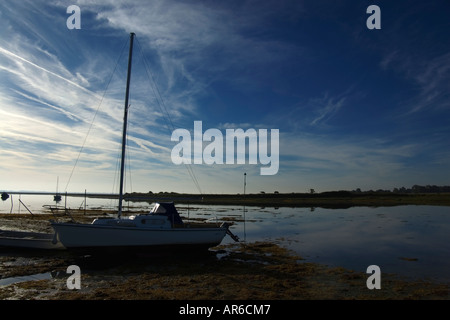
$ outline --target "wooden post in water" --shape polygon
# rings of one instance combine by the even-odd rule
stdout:
[[[22,204],[27,210],[32,216],[33,214],[29,208],[28,210],[28,208],[21,200],[20,198],[19,200],[20,204],[21,202]]]

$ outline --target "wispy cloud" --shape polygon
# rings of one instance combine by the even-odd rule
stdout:
[[[330,188],[339,186],[345,189],[353,189],[357,187],[366,188],[372,188],[373,181],[385,181],[379,185],[389,189],[394,185],[396,180],[404,180],[409,174],[409,161],[423,151],[421,143],[411,144],[398,143],[388,140],[364,137],[354,137],[338,138],[327,135],[283,133],[280,139],[280,149],[281,159],[280,171],[286,182],[290,180],[289,176],[299,177],[298,184],[303,185],[307,183],[323,191],[320,187],[325,181]]]
[[[256,84],[254,79],[259,79],[258,84],[270,81],[270,73],[281,71],[277,68],[267,69],[268,64],[278,65],[289,57],[299,58],[299,47],[289,43],[266,37],[258,33],[258,29],[278,13],[289,19],[294,19],[294,15],[301,13],[301,10],[287,10],[288,6],[276,5],[272,2],[263,4],[245,0],[234,8],[219,3],[159,1],[137,1],[131,5],[109,0],[93,2],[87,1],[80,4],[93,12],[98,12],[97,17],[99,21],[105,21],[110,27],[128,32],[132,31],[136,33],[142,46],[151,53],[154,62],[151,66],[158,74],[158,83],[165,96],[173,98],[175,112],[182,107],[178,102],[182,100],[192,113],[199,106],[189,101],[211,93],[211,84],[217,81],[225,82],[229,85],[251,90]],[[294,6],[301,6],[300,2]]]
[[[1,47],[0,48],[0,53],[22,62],[24,62],[32,66],[61,80],[65,81],[79,89],[86,91],[91,94],[93,93],[91,92],[84,87],[75,82],[68,79],[62,76],[44,68],[18,55]],[[89,82],[85,79],[78,73],[77,74],[77,78],[82,80],[85,84]]]
[[[409,52],[400,52],[397,50],[386,55],[379,65],[386,70],[391,69],[400,73],[405,79],[419,88],[407,102],[409,106],[408,114],[426,110],[437,110],[449,107],[450,87],[450,53],[438,54],[431,58],[426,58],[421,56],[413,55]]]
[[[21,164],[22,168],[38,166],[40,171],[53,172],[56,166],[68,176],[95,115],[95,121],[84,149],[88,156],[81,157],[78,170],[89,168],[115,169],[113,164],[118,149],[122,124],[124,87],[112,82],[110,86],[110,94],[104,98],[101,93],[97,93],[98,88],[85,88],[90,85],[90,79],[78,71],[70,71],[55,55],[47,54],[45,49],[38,46],[32,48],[11,40],[10,50],[0,46],[0,73],[2,73],[0,107],[2,114],[0,129],[0,135],[5,143],[2,144],[2,160],[11,163],[11,157],[15,156],[21,161],[12,161]],[[147,141],[137,136],[156,137],[159,131],[149,133],[145,125],[145,117],[130,118],[135,126],[131,126],[129,140],[134,146],[129,149],[139,155],[143,160],[156,159],[160,162],[162,152],[168,153],[165,146]],[[30,158],[28,153],[17,150],[18,146],[34,150],[34,157]],[[133,99],[133,110],[142,109],[143,101]],[[32,54],[37,51],[45,52],[44,56]],[[119,87],[120,95],[116,98],[115,87]],[[29,160],[28,164],[24,163],[25,159]]]
[[[328,120],[332,117],[339,111],[346,101],[346,97],[338,98],[329,97],[326,93],[322,98],[316,99],[311,100],[310,103],[315,110],[313,111],[318,115],[309,123],[314,126],[320,124],[318,123],[324,122]]]

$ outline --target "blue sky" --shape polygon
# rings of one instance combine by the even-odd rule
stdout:
[[[450,180],[450,18],[450,3],[446,1],[215,1],[74,1],[5,1],[0,2],[0,190],[54,191],[59,176],[59,191],[78,192],[117,192],[117,164],[120,148],[129,32],[136,32],[131,88],[126,192],[165,191],[214,193],[243,192],[243,173],[247,173],[247,192],[308,192],[312,187],[315,191],[392,188],[417,184],[448,185]],[[190,166],[198,182],[198,189],[186,166],[175,165],[171,160],[171,151],[177,142],[170,141],[174,128],[193,130],[195,121],[202,121],[203,129],[216,128],[225,134],[226,129],[279,129],[279,170],[276,175],[260,176],[261,164],[194,164]],[[366,26],[367,6],[378,5],[381,11],[381,30],[369,30]],[[66,8],[75,4],[81,9],[81,29],[68,30]],[[160,104],[154,83],[163,100]]]

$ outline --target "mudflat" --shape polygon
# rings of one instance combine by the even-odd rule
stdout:
[[[354,299],[359,300],[411,299],[418,300],[450,300],[450,285],[423,281],[412,281],[395,274],[381,274],[381,289],[369,289],[366,282],[370,274],[308,262],[275,242],[258,242],[222,245],[200,255],[192,255],[188,253],[177,255],[159,255],[133,254],[117,256],[112,254],[98,255],[86,255],[70,252],[46,252],[20,251],[9,249],[0,249],[0,280],[11,279],[9,284],[0,286],[0,299],[75,300],[101,300],[110,299],[141,300],[145,299],[182,300],[319,300],[327,299],[340,300]],[[53,215],[3,214],[0,218],[1,228],[13,228],[43,232],[52,232],[48,221]],[[71,274],[66,271],[70,265],[78,265],[81,271],[80,289],[70,290],[67,285],[67,281]],[[88,215],[79,215],[76,219],[91,221],[92,217]],[[44,279],[36,276],[44,274]]]

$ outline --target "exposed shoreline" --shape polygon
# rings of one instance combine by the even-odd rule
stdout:
[[[213,248],[206,256],[193,258],[189,255],[182,257],[167,257],[145,258],[105,256],[98,259],[72,254],[66,252],[46,254],[21,253],[14,250],[0,250],[0,279],[5,278],[46,273],[59,275],[49,279],[20,282],[0,287],[0,299],[75,300],[137,300],[156,299],[185,300],[321,300],[325,299],[340,300],[385,300],[389,299],[398,300],[450,300],[450,285],[425,281],[412,281],[393,274],[382,274],[382,290],[369,290],[366,285],[368,274],[343,268],[308,262],[280,245],[275,241],[258,242],[223,245]],[[3,229],[12,228],[33,230],[43,232],[51,232],[48,220],[53,218],[51,214],[30,215],[26,214],[0,214],[0,223]],[[81,281],[82,290],[69,290],[66,285],[67,276],[66,269],[71,264],[79,265],[82,273]],[[88,221],[92,219],[92,215],[76,213],[76,221]]]

